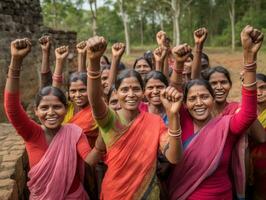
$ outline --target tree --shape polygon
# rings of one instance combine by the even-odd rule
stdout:
[[[228,0],[229,8],[229,14],[231,25],[231,46],[233,52],[235,49],[235,0]]]
[[[97,35],[97,0],[89,0],[90,9],[92,17],[92,31],[94,36]]]

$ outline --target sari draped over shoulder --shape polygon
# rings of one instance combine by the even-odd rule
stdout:
[[[72,123],[75,124],[81,128],[82,128],[83,132],[87,137],[91,148],[93,148],[98,135],[98,127],[93,117],[92,111],[90,106],[87,106],[87,107],[81,110],[77,113],[70,119],[68,123]]]
[[[253,192],[253,199],[258,200],[262,200],[266,199],[266,143],[261,143],[263,144],[258,144],[253,147],[251,151],[251,157],[252,171],[251,176],[252,176]],[[266,131],[266,108],[258,117],[258,119]]]
[[[108,169],[103,180],[102,187],[101,199],[106,200],[110,199],[114,200],[151,199],[159,199],[159,189],[158,184],[155,184],[156,180],[156,171],[157,153],[159,146],[161,137],[167,130],[160,117],[146,112],[141,112],[124,133],[117,137],[107,149],[107,153],[105,162],[108,166]],[[151,196],[153,195],[155,191],[157,191],[157,195]]]
[[[82,133],[82,129],[75,125],[71,124],[72,125],[68,124],[61,127],[60,129],[54,137],[47,150],[39,162],[34,166],[30,170],[28,174],[29,180],[27,184],[29,188],[30,192],[30,200],[73,200],[87,200],[89,199],[84,190],[81,184],[75,192],[68,194],[70,188],[73,182],[76,171],[78,166],[81,180],[83,176],[82,173],[84,169],[83,162],[78,159],[76,146],[79,139]]]
[[[216,169],[219,164],[223,151],[226,140],[228,135],[229,129],[229,123],[231,118],[231,114],[226,116],[220,116],[213,119],[205,126],[201,129],[199,133],[192,136],[194,138],[189,138],[184,151],[182,160],[177,164],[172,172],[169,177],[168,181],[169,195],[171,200],[184,200],[188,198],[195,190],[199,186],[203,180],[212,174]],[[240,179],[238,182],[243,182],[243,175],[236,177]],[[239,169],[241,166],[235,166],[234,169]],[[233,163],[236,165],[239,165],[238,161]],[[209,148],[202,148],[207,147]]]

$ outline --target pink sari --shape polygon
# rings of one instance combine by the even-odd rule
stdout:
[[[77,162],[81,173],[83,173],[83,162],[78,160],[76,146],[79,139],[82,133],[82,129],[75,125],[69,124],[61,127],[57,134],[55,135],[46,152],[41,159],[36,165],[31,168],[28,174],[29,180],[27,184],[29,188],[30,192],[30,200],[73,200],[85,200],[89,199],[86,194],[81,184],[75,192],[68,194],[70,188],[73,182],[74,178],[77,168]]]
[[[211,175],[216,169],[219,163],[227,137],[229,130],[230,115],[222,117],[218,117],[210,121],[187,145],[184,151],[183,157],[179,164],[176,165],[172,173],[169,177],[168,187],[169,189],[169,195],[171,200],[185,200],[191,195],[204,179]],[[239,169],[238,164],[240,163],[234,162],[235,166],[234,169]],[[238,182],[241,183],[242,176],[236,177],[240,179]],[[209,147],[207,148],[201,148],[203,147]]]

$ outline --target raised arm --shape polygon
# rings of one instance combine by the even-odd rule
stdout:
[[[101,82],[100,59],[104,52],[105,52],[107,45],[107,43],[104,37],[95,36],[87,40],[87,57],[89,61],[87,69],[87,85],[88,97],[93,113],[94,117],[97,119],[101,119],[105,117],[107,113],[107,106],[104,101],[104,96],[102,87]]]
[[[61,88],[63,81],[63,77],[62,75],[63,71],[63,67],[67,56],[69,52],[68,50],[68,46],[62,46],[56,49],[55,50],[56,63],[54,72],[53,77],[53,81],[52,86],[54,87]]]
[[[185,44],[174,47],[172,50],[172,53],[175,59],[176,64],[173,70],[172,74],[170,78],[170,85],[174,87],[178,90],[181,91],[183,82],[182,79],[182,75],[184,66],[184,62],[186,61],[189,56],[190,52],[191,54],[191,49],[189,45]]]
[[[248,25],[242,30],[241,35],[241,40],[243,49],[244,59],[244,71],[242,85],[242,98],[241,107],[240,111],[233,116],[230,122],[230,128],[231,132],[235,134],[239,134],[247,129],[257,117],[257,107],[256,84],[256,70],[257,66],[256,64],[257,54],[262,44],[263,40],[263,33],[256,29]]]
[[[39,40],[40,45],[41,45],[42,52],[42,56],[41,73],[41,88],[47,86],[52,85],[52,74],[49,63],[50,50],[51,46],[51,37],[49,36],[42,36]]]
[[[191,77],[192,81],[194,79],[200,78],[201,66],[201,60],[202,52],[205,40],[207,39],[208,32],[206,28],[200,28],[195,31],[194,32],[194,40],[195,44],[194,51],[194,56],[192,66]]]
[[[87,44],[86,41],[83,41],[79,43],[76,46],[76,47],[78,54],[78,72],[86,72],[86,48]]]
[[[164,62],[167,54],[167,48],[163,47],[159,47],[155,49],[153,53],[155,60],[155,70],[157,71],[161,71],[163,73]]]
[[[118,71],[118,66],[123,55],[125,51],[125,44],[123,43],[114,43],[112,47],[112,60],[111,64],[110,73],[108,80],[108,93],[113,83],[115,82]]]
[[[168,142],[163,149],[163,154],[165,155],[169,162],[174,164],[178,163],[182,156],[183,151],[182,149],[182,145],[181,136],[182,132],[180,124],[179,110],[180,110],[182,104],[182,100],[183,96],[182,93],[178,92],[175,88],[170,86],[161,92],[160,96],[161,100],[166,112],[169,121],[168,128]]]

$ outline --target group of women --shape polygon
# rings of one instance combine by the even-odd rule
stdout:
[[[266,148],[265,144],[266,140],[266,75],[256,74],[257,62],[257,55],[263,40],[263,34],[249,25],[240,33],[244,59],[242,77],[241,102],[228,102],[227,97],[232,85],[229,72],[223,66],[209,67],[208,57],[202,52],[207,33],[205,27],[194,31],[195,48],[192,56],[192,48],[186,44],[170,47],[170,41],[165,32],[159,31],[156,36],[158,46],[152,54],[148,52],[136,60],[132,69],[124,69],[124,65],[120,62],[125,49],[124,43],[117,43],[112,46],[112,60],[111,65],[104,55],[108,42],[102,37],[96,36],[77,44],[78,62],[78,70],[70,75],[67,86],[67,99],[63,90],[63,66],[68,54],[68,46],[63,46],[55,49],[56,61],[53,75],[49,66],[50,38],[46,36],[40,39],[42,51],[41,86],[35,98],[35,113],[39,120],[38,124],[27,116],[20,103],[19,85],[20,73],[23,60],[31,49],[30,39],[17,39],[11,43],[11,60],[7,77],[4,102],[7,117],[25,141],[30,166],[28,186],[30,191],[30,199],[42,200],[47,199],[55,200],[72,199],[102,199],[106,200],[137,199],[206,200],[229,199],[266,199]]]

